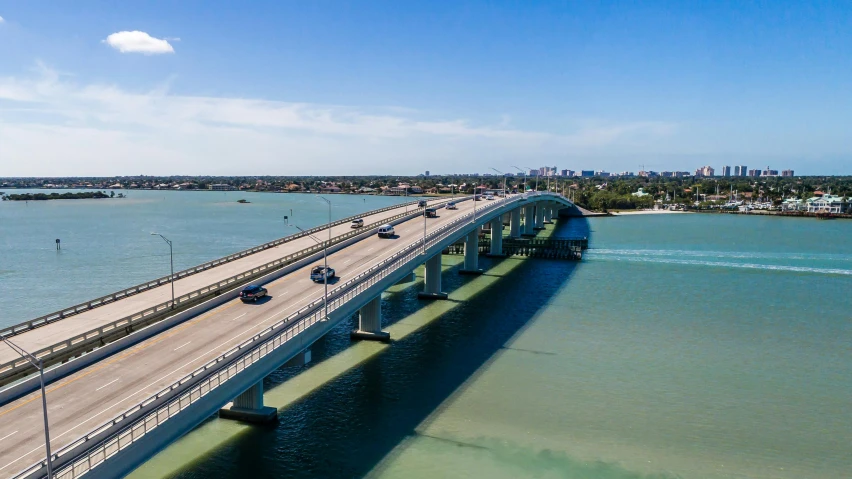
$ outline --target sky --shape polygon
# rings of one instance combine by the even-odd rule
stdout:
[[[0,0],[0,176],[223,175],[341,175],[493,172],[543,166],[611,171],[666,170],[692,171],[701,166],[745,165],[751,168],[794,169],[797,174],[852,174],[852,3],[845,1],[652,1],[612,2],[453,1],[405,2],[379,1],[88,1],[61,2]]]

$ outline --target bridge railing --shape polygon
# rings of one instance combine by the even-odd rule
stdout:
[[[299,251],[184,294],[175,297],[174,305],[178,308],[185,304],[197,303],[204,299],[217,294],[224,289],[242,284],[281,268],[321,251],[328,243],[329,247],[387,223],[418,214],[415,210],[411,212],[401,213],[361,228],[355,229],[333,238],[330,243],[326,240]],[[35,351],[34,356],[47,361],[77,347],[97,342],[105,336],[113,336],[122,330],[118,328],[133,328],[141,323],[152,321],[158,316],[167,315],[172,309],[172,299],[165,301],[98,327],[75,335],[63,341]],[[27,359],[19,358],[0,365],[0,379],[17,376],[22,371],[35,370]],[[438,202],[437,205],[442,205],[450,201],[464,201],[466,197],[455,199],[449,199]],[[315,228],[309,231],[321,230],[323,228]]]
[[[11,326],[0,328],[0,336],[10,337],[21,333],[101,306],[170,282],[172,276],[169,275],[126,288],[116,292],[88,301]],[[337,220],[327,225],[322,225],[251,248],[174,273],[174,279],[178,280],[206,270],[291,241],[323,230],[327,226],[331,227],[346,223],[358,218],[380,213],[401,207],[415,205],[416,201],[381,208],[357,215]]]
[[[60,448],[52,456],[54,462],[74,453],[74,449],[90,441],[98,441],[72,459],[55,473],[57,479],[76,479],[156,428],[161,424],[182,411],[240,372],[292,339],[324,318],[323,298],[316,300],[214,359],[155,394],[139,403],[75,441]],[[406,247],[329,292],[328,311],[332,312],[392,273],[414,261],[423,262],[423,239],[409,243]],[[469,224],[475,213],[468,213],[427,234],[425,238],[427,249]],[[44,460],[16,474],[15,479],[42,477],[47,468]],[[476,217],[501,206],[527,197],[520,195],[489,202],[476,212]],[[105,438],[98,440],[98,436],[120,425],[123,421],[128,424]]]

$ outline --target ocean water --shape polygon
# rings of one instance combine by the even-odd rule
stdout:
[[[305,229],[329,222],[327,204],[311,194],[280,194],[237,192],[116,190],[129,196],[122,199],[62,200],[18,202],[0,200],[0,326],[14,324],[169,274],[169,247],[163,240],[149,233],[159,232],[173,241],[175,272],[180,270],[298,232],[296,228],[285,225],[284,216],[289,216],[288,222]],[[402,197],[332,195],[332,220],[412,200]],[[5,193],[52,192],[57,190],[10,190]],[[61,250],[57,251],[55,241],[61,239]],[[249,204],[236,203],[240,199],[249,200]]]
[[[415,299],[423,277],[383,294],[383,319],[394,340],[391,344],[351,343],[347,334],[353,323],[342,325],[313,346],[313,362],[305,367],[283,367],[265,379],[266,403],[280,408],[278,424],[260,428],[212,418],[134,472],[130,478],[353,477],[390,478],[543,478],[596,479],[723,478],[788,479],[852,477],[852,410],[852,322],[849,293],[852,288],[852,221],[685,214],[582,219],[559,222],[553,235],[590,237],[592,247],[582,262],[480,258],[488,273],[479,277],[459,276],[460,256],[444,256],[444,287],[451,301],[428,302]],[[234,251],[278,236],[273,229],[233,231],[235,219],[220,222],[213,205],[170,205],[150,214],[147,222],[181,231],[186,243],[197,229],[214,236],[218,227]],[[3,303],[1,310],[32,317],[25,304]],[[174,209],[182,210],[193,226],[166,217]],[[63,297],[67,304],[87,298],[79,292]],[[44,284],[64,281],[35,275]],[[277,204],[267,216],[282,215]],[[124,248],[115,247],[110,254],[127,254]],[[138,222],[131,214],[120,221]],[[162,262],[161,251],[149,254]],[[267,215],[250,224],[263,225]]]

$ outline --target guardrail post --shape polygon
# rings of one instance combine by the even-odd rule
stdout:
[[[381,341],[390,341],[390,333],[381,330],[381,293],[365,305],[359,311],[359,324],[358,328],[351,331],[350,336],[353,339],[361,339]]]

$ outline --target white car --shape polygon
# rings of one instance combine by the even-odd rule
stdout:
[[[486,200],[494,200],[495,198],[494,196],[489,194],[489,195],[486,196]]]
[[[351,222],[351,228],[360,228],[364,226],[364,220],[360,218],[356,219]]]
[[[386,224],[378,228],[378,236],[381,238],[392,238],[395,234],[393,226]]]

